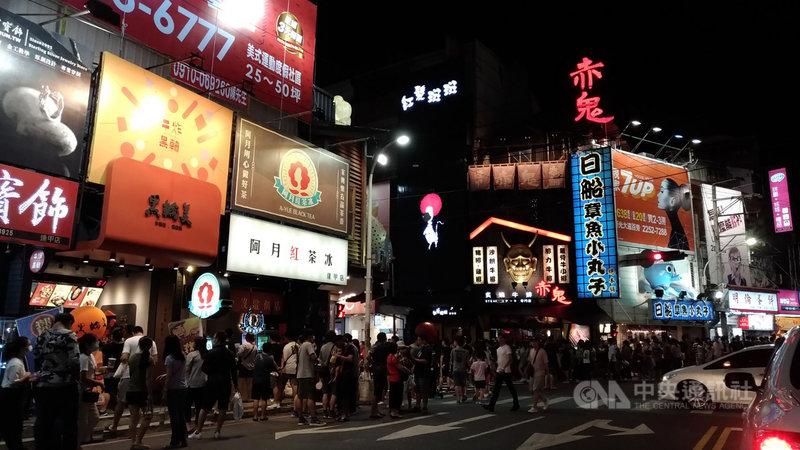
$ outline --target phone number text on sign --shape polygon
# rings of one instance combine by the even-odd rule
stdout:
[[[316,6],[307,0],[250,2],[259,7],[237,14],[232,10],[239,7],[240,0],[225,2],[217,0],[100,0],[120,14],[125,34],[178,61],[198,53],[203,59],[203,71],[236,86],[252,84],[252,94],[273,106],[290,113],[297,113],[311,110],[316,20]],[[84,10],[84,0],[61,0],[79,10]]]

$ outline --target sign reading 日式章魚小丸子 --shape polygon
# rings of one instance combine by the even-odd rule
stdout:
[[[701,321],[713,321],[715,318],[715,310],[712,302],[708,301],[659,300],[652,299],[652,317],[656,320],[678,320]]]
[[[619,298],[619,291],[617,271],[617,256],[616,233],[612,172],[612,153],[610,147],[604,147],[573,154],[571,158],[571,171],[577,279],[577,298]]]

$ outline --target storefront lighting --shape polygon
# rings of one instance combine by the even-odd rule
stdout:
[[[192,265],[188,265],[190,266],[187,266],[186,270],[189,274],[190,273],[194,272],[194,267]]]
[[[179,269],[179,267],[177,263],[174,263],[173,268],[173,270],[178,271]]]
[[[227,272],[225,272],[223,276],[227,278],[228,276],[229,278],[229,273]]]
[[[118,267],[123,268],[125,267],[124,259],[121,259],[119,263]]]
[[[116,260],[116,253],[112,252],[109,257],[109,261],[111,262],[115,262]]]
[[[152,266],[150,258],[146,258],[144,263],[145,267],[150,267]]]
[[[154,270],[154,266],[150,265],[148,268],[148,271],[153,272]]]
[[[86,264],[90,263],[89,262],[89,255],[84,255],[83,259],[83,263]]]
[[[748,237],[745,241],[748,246],[752,246],[758,243],[758,240],[754,237]]]

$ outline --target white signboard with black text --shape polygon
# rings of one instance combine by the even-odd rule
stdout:
[[[311,281],[332,284],[346,285],[347,279],[347,240],[301,229],[238,215],[231,215],[228,243],[227,271],[230,271]]]

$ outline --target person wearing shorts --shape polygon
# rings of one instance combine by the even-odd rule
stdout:
[[[202,402],[202,408],[196,431],[189,435],[189,439],[199,439],[207,417],[216,403],[219,412],[215,431],[213,435],[214,439],[219,439],[222,426],[224,422],[231,396],[231,383],[238,392],[238,376],[234,353],[226,347],[227,335],[223,330],[215,334],[213,348],[206,353],[201,369],[206,374],[207,379]]]
[[[463,403],[466,399],[466,387],[469,352],[464,346],[464,335],[460,335],[455,337],[455,348],[451,349],[450,354],[449,365],[451,369],[452,378],[454,383],[457,400],[457,404]]]
[[[297,341],[292,341],[284,345],[282,352],[282,364],[279,371],[278,384],[278,396],[276,399],[279,405],[283,398],[287,382],[290,384],[292,392],[292,403],[296,400],[298,387],[297,376],[298,352],[300,345]],[[298,411],[294,410],[294,415],[298,416]]]
[[[423,335],[418,335],[416,343],[417,345],[416,351],[411,356],[414,363],[414,377],[416,398],[414,411],[428,412],[428,401],[431,384],[431,364],[433,356],[431,347],[428,343],[428,337]]]
[[[314,337],[312,330],[305,330],[300,339],[302,343],[299,348],[297,355],[297,370],[298,394],[295,400],[295,409],[298,413],[298,425],[308,425],[317,426],[326,425],[317,416],[314,394],[315,388],[314,384],[315,366],[317,359],[313,343]],[[305,411],[311,417],[307,420],[303,414]]]
[[[470,367],[470,371],[472,375],[475,388],[475,401],[480,404],[485,400],[486,379],[486,374],[489,369],[488,365],[485,360],[485,357],[483,353],[476,353],[476,358]]]

